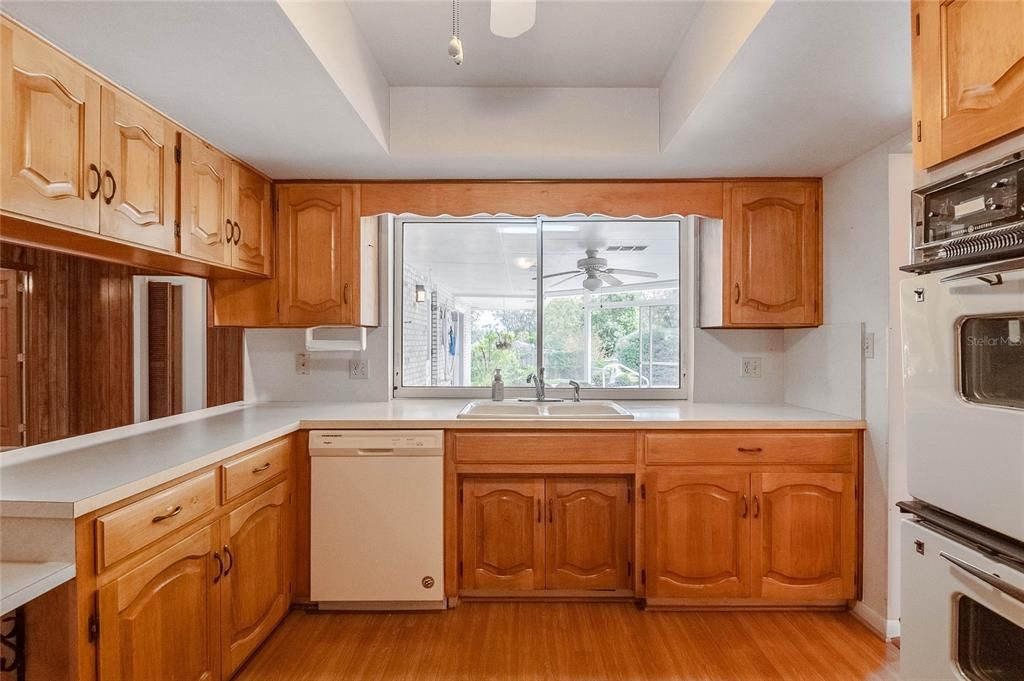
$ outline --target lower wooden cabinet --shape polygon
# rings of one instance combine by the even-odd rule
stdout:
[[[756,594],[762,598],[776,600],[846,599],[855,597],[855,567],[857,563],[857,510],[853,474],[825,473],[756,473],[751,476],[755,502],[751,538]]]
[[[750,475],[745,472],[704,473],[660,471],[646,475],[646,547],[647,595],[654,598],[736,598],[750,596]]]
[[[461,529],[462,533],[461,583],[464,591],[547,590],[606,590],[627,589],[629,585],[632,513],[628,478],[515,478],[501,479],[468,477],[462,481]]]
[[[221,586],[221,664],[224,678],[228,678],[271,632],[290,607],[286,566],[289,555],[286,546],[286,506],[288,498],[287,482],[282,482],[236,509],[221,520],[221,533],[226,564]]]
[[[837,601],[856,597],[857,521],[854,474],[839,472],[764,472],[726,467],[699,471],[659,470],[647,473],[646,560],[648,598],[719,599],[755,598],[767,601]]]
[[[221,578],[222,558],[217,548],[216,527],[211,525],[202,529],[99,589],[99,619],[101,623],[98,649],[99,681],[167,680],[184,681],[210,681],[221,678],[218,663],[218,600],[217,585]]]

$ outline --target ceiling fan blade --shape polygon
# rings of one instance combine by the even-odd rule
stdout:
[[[630,276],[649,278],[657,278],[658,274],[653,272],[633,270],[629,269],[610,268],[605,270],[606,273],[613,274],[620,274]]]
[[[581,272],[577,269],[573,269],[575,270],[571,270],[555,273],[543,275],[544,280],[545,279],[572,274],[577,274]]]
[[[491,0],[490,17],[490,29],[493,34],[505,38],[514,38],[521,35],[533,27],[536,17],[536,0]]]
[[[585,275],[585,272],[577,272],[572,275],[550,285],[549,288],[557,287],[571,280]]]
[[[608,284],[612,286],[620,286],[624,283],[619,279],[606,271],[604,272],[598,273],[598,277],[603,281]]]

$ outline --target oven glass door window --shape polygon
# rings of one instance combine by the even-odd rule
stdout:
[[[959,327],[960,390],[966,400],[981,404],[1018,409],[1024,409],[1024,319],[1024,313],[1017,314],[982,316],[964,318]]]
[[[1019,681],[1024,670],[1024,629],[969,597],[961,595],[956,600],[957,639],[956,644],[957,665],[964,676],[972,681]]]

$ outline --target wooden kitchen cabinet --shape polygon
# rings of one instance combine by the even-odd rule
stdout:
[[[548,527],[546,533],[546,589],[629,589],[632,512],[628,480],[624,478],[549,478],[545,484],[548,512]]]
[[[225,155],[189,134],[183,133],[181,137],[181,180],[180,184],[181,224],[180,249],[182,253],[216,264],[230,264],[230,243],[233,233],[231,190],[232,163]]]
[[[648,598],[737,598],[750,596],[750,533],[751,499],[749,474],[744,471],[717,470],[713,472],[681,472],[671,469],[648,473],[646,480],[646,565]]]
[[[109,88],[102,88],[102,102],[101,150],[100,232],[108,236],[168,251],[176,250],[175,230],[177,189],[175,153],[177,129],[168,119],[128,95]]]
[[[464,590],[528,590],[543,589],[545,584],[544,501],[544,480],[536,478],[509,479],[466,478],[462,484],[462,584]]]
[[[287,514],[288,482],[281,482],[274,487],[232,511],[221,522],[222,550],[226,563],[224,576],[221,581],[221,662],[223,677],[228,679],[268,635],[287,612],[290,604],[287,571],[287,565],[292,553],[288,550]]]
[[[820,325],[822,320],[822,254],[821,247],[820,182],[781,181],[724,183],[723,285],[724,327],[795,327]]]
[[[286,184],[277,186],[276,217],[276,271],[273,279],[266,281],[218,281],[213,283],[214,324],[220,326],[270,327],[337,325],[374,327],[379,324],[378,279],[378,229],[376,218],[360,219],[358,184],[326,184]]]
[[[915,162],[918,168],[929,168],[1024,128],[1024,0],[959,0],[943,2],[936,0],[915,0],[911,5],[914,143]]]
[[[468,477],[462,481],[462,586],[464,591],[577,590],[612,590],[629,588],[632,542],[631,528],[633,517],[629,484],[626,478],[539,477],[502,479]]]
[[[236,162],[232,163],[231,210],[233,232],[231,236],[230,261],[231,266],[254,273],[271,275],[273,246],[272,239],[273,233],[272,188],[271,183],[260,175]]]
[[[0,205],[4,210],[27,217],[70,226],[93,232],[99,232],[101,84],[89,72],[5,18],[0,18],[0,64],[2,68],[2,167],[0,171]]]
[[[752,474],[752,491],[755,502],[752,512],[751,538],[755,595],[766,599],[781,600],[849,599],[855,597],[855,578],[857,535],[855,486],[854,475],[846,473],[765,472]]]
[[[129,681],[137,679],[174,679],[184,681],[215,681],[220,678],[217,583],[221,578],[222,555],[218,552],[216,526],[208,525],[99,589],[98,609],[100,626],[98,648],[99,681]]]

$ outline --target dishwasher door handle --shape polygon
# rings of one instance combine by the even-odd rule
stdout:
[[[396,451],[392,448],[360,448],[355,451],[358,456],[373,456],[394,455]]]

